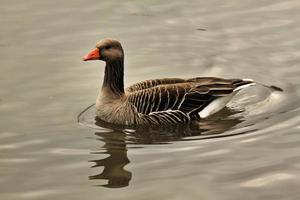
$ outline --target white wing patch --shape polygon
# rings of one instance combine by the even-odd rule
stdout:
[[[241,79],[244,81],[251,81],[251,83],[240,86],[234,89],[234,91],[238,91],[245,88],[256,85],[257,84],[253,81],[255,80],[249,79]]]
[[[245,85],[243,85],[234,89],[232,93],[224,97],[221,97],[216,99],[209,104],[203,109],[199,112],[200,118],[205,118],[219,111],[225,107],[227,103],[231,100],[233,96],[237,94],[240,90],[254,85],[257,83],[253,82]],[[250,79],[242,79],[245,81],[253,81]]]
[[[232,98],[237,92],[234,92],[224,97],[221,97],[214,100],[203,109],[199,112],[200,118],[205,118],[219,111],[225,107],[226,105]]]

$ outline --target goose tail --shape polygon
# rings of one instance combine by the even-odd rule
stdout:
[[[256,85],[259,85],[264,87],[267,88],[272,91],[276,91],[283,92],[283,89],[277,86],[272,85],[268,85],[255,81],[251,79],[239,79],[242,80],[236,83],[233,84],[236,85],[236,89],[235,87],[234,91],[238,91],[245,88]]]

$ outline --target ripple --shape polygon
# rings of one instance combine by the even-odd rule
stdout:
[[[43,189],[45,190],[35,190],[24,192],[18,195],[20,198],[29,199],[34,199],[44,197],[44,198],[50,196],[54,195],[61,194],[64,192],[59,190]]]
[[[294,179],[296,178],[295,175],[290,174],[286,173],[276,173],[274,174],[266,175],[262,177],[260,177],[247,181],[246,182],[241,184],[241,186],[246,187],[260,187],[265,186],[271,184],[275,184],[279,182],[280,181]]]
[[[31,140],[19,142],[17,142],[9,144],[4,144],[0,145],[0,149],[14,149],[23,148],[27,146],[30,146],[43,144],[47,143],[47,140],[41,139],[31,139]]]
[[[89,153],[89,151],[85,149],[75,149],[59,148],[55,148],[57,149],[53,149],[52,148],[51,153],[62,155],[85,155]]]
[[[19,133],[11,132],[4,132],[0,133],[0,139],[4,139],[18,136],[21,135]]]
[[[37,161],[37,159],[33,158],[1,158],[0,161],[0,163],[5,164],[16,164],[31,163]]]
[[[300,6],[299,0],[298,2],[297,0],[291,1],[292,0],[285,2],[281,2],[273,4],[256,9],[256,11],[268,12],[273,11],[278,11],[291,10],[296,8]]]

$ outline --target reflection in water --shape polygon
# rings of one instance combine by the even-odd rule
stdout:
[[[126,134],[121,132],[117,132],[110,133],[96,132],[95,134],[101,138],[98,139],[106,143],[102,146],[103,152],[95,152],[101,154],[109,154],[109,156],[103,159],[96,160],[92,160],[89,162],[95,162],[95,165],[92,167],[104,167],[102,173],[88,177],[92,180],[97,179],[104,179],[109,181],[106,185],[101,185],[101,186],[113,188],[118,188],[128,186],[130,179],[131,181],[132,173],[123,168],[130,162],[127,156],[127,149],[125,139]]]
[[[95,132],[95,135],[100,137],[97,139],[105,143],[102,147],[100,152],[91,152],[94,154],[108,154],[109,156],[103,159],[89,161],[95,163],[94,167],[105,167],[101,173],[89,177],[90,180],[98,179],[99,180],[108,180],[107,184],[101,186],[112,188],[119,188],[128,186],[133,174],[123,168],[130,163],[127,154],[128,149],[126,145],[135,144],[166,144],[173,141],[186,140],[193,136],[197,136],[197,139],[206,139],[210,138],[232,136],[222,134],[242,122],[242,119],[230,117],[238,112],[227,108],[211,118],[203,120],[201,122],[194,124],[177,126],[160,129],[143,129],[139,128],[134,130],[132,129],[125,129],[125,127],[117,127],[95,119],[94,124],[99,127],[108,128],[112,130],[111,132]]]

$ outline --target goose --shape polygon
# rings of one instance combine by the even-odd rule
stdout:
[[[108,123],[120,125],[151,125],[158,126],[176,124],[185,124],[195,122],[207,117],[221,110],[232,98],[236,94],[242,89],[256,84],[252,79],[227,79],[215,77],[198,77],[186,79],[180,78],[168,78],[147,80],[136,83],[124,89],[124,52],[120,42],[115,39],[108,38],[100,40],[96,45],[96,48],[83,57],[83,61],[97,60],[101,60],[105,62],[105,73],[102,87],[97,97],[95,106],[97,117],[101,120]]]

